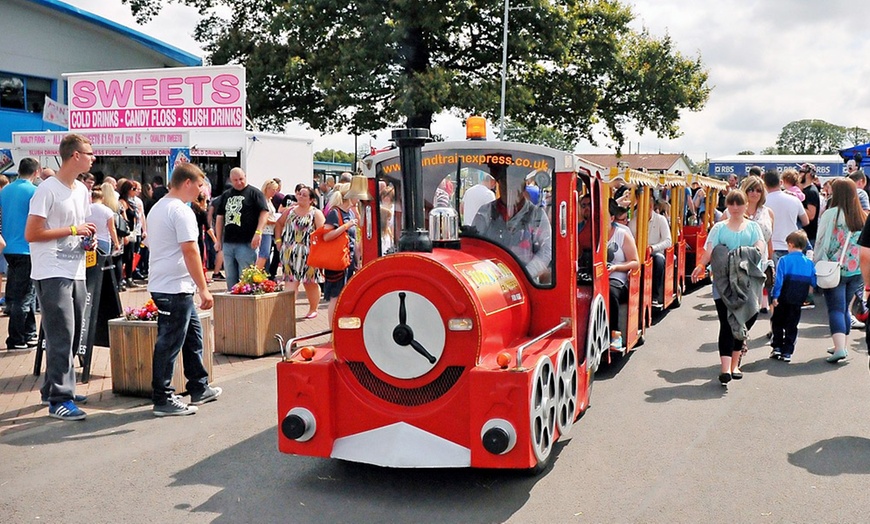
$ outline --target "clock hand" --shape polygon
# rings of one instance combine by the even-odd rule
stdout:
[[[428,360],[430,364],[435,364],[437,359],[426,350],[420,343],[413,339],[410,342],[411,347],[416,351],[423,356]]]
[[[410,345],[415,351],[427,359],[431,364],[435,364],[437,359],[431,354],[418,342],[414,338],[413,330],[406,323],[407,319],[405,303],[406,293],[400,291],[399,296],[400,301],[399,308],[399,323],[394,329],[392,334],[394,342],[401,346],[406,346]]]
[[[406,325],[406,314],[405,301],[406,293],[400,291],[399,296],[400,301],[399,308],[399,314],[398,312],[399,320],[399,325]]]

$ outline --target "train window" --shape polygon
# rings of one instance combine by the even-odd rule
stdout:
[[[458,151],[424,151],[422,160],[423,174],[423,204],[428,228],[428,213],[433,208],[447,206],[456,209],[464,226],[463,234],[485,239],[507,249],[524,269],[531,283],[539,287],[550,287],[553,281],[553,266],[552,253],[554,213],[552,209],[553,173],[555,161],[552,157],[526,152],[498,152],[465,149]],[[398,156],[377,166],[376,175],[379,181],[395,190],[394,233],[397,239],[401,232],[402,180]]]

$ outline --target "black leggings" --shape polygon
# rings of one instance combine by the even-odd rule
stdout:
[[[719,323],[718,349],[721,357],[731,357],[733,352],[741,351],[743,347],[744,341],[734,338],[728,319],[728,311],[722,299],[714,299]],[[749,331],[754,324],[757,318],[757,313],[746,322],[746,330]]]

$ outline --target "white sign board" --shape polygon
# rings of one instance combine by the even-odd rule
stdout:
[[[69,89],[69,127],[70,131],[123,130],[173,130],[196,129],[244,131],[246,95],[245,86],[245,69],[241,66],[210,66],[204,67],[174,68],[67,74]]]

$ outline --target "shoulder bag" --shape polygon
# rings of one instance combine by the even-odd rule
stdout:
[[[840,269],[845,259],[849,246],[848,236],[847,235],[845,245],[842,246],[841,254],[838,261],[834,261],[820,260],[815,263],[817,286],[823,289],[831,289],[839,286],[840,276]]]
[[[332,229],[326,229],[325,225],[317,229],[310,235],[309,244],[309,252],[306,264],[310,267],[335,271],[342,271],[351,265],[349,246],[349,238],[347,233],[341,234],[329,242],[322,237]],[[337,211],[340,227],[343,223],[343,218],[340,210]]]

